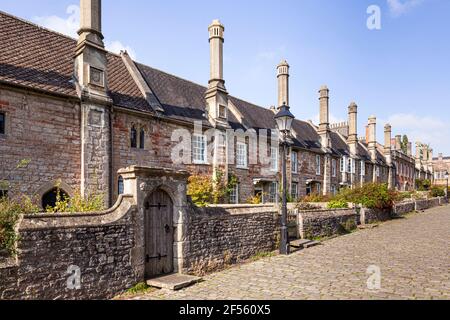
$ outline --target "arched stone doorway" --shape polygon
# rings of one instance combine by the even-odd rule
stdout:
[[[42,196],[42,201],[41,205],[44,210],[45,210],[50,207],[50,208],[54,208],[55,207],[57,202],[59,201],[63,201],[69,197],[68,193],[66,192],[62,189],[56,187],[54,188],[53,188],[47,192]]]
[[[173,216],[173,201],[165,191],[158,189],[150,194],[144,203],[144,227],[145,249],[145,277],[148,279],[160,275],[172,273],[174,271],[173,258],[173,245],[174,239]]]

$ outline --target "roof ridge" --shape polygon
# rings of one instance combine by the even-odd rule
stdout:
[[[186,79],[176,75],[160,69],[148,65],[144,63],[133,60],[136,63],[143,66],[165,74],[172,77],[176,78],[183,81],[188,82],[195,85],[203,88],[208,89],[207,86],[200,84],[191,80]]]

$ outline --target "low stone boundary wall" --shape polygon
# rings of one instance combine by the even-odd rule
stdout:
[[[39,215],[25,216],[20,225],[19,232],[21,239],[18,246],[19,254],[16,261],[12,264],[0,266],[0,299],[97,299],[110,298],[135,284],[137,278],[133,268],[132,250],[134,246],[134,234],[135,230],[133,219],[137,210],[131,196],[122,196],[115,207],[102,213],[94,214]],[[79,288],[75,282],[73,287],[67,286],[71,276],[79,274],[81,281]]]
[[[192,208],[189,219],[187,239],[188,247],[184,259],[186,269],[185,272],[193,274],[201,274],[221,268],[226,265],[245,260],[262,252],[270,252],[275,249],[279,233],[279,218],[278,209],[272,206],[250,206],[218,206],[206,208]]]
[[[312,239],[320,237],[327,237],[346,233],[357,227],[357,215],[354,209],[330,209],[326,210],[298,211],[298,221],[299,233],[302,239]]]
[[[377,209],[361,208],[360,211],[360,222],[362,225],[366,224],[370,224],[378,222],[382,222],[391,219],[392,215],[391,210],[381,210]]]
[[[394,205],[393,212],[393,217],[400,217],[404,215],[412,212],[415,211],[415,202],[413,201],[405,201],[407,202],[398,203]]]
[[[421,211],[434,207],[438,206],[442,204],[442,202],[441,198],[431,198],[433,199],[420,200],[416,200],[415,203],[415,211]]]

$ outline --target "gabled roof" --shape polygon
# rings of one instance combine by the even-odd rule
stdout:
[[[12,16],[0,11],[0,42],[2,46],[0,52],[0,82],[6,83],[50,93],[78,98],[73,77],[75,47],[76,49],[76,40]],[[151,109],[123,64],[121,57],[107,52],[108,66],[108,81],[110,93],[115,105],[149,112]]]

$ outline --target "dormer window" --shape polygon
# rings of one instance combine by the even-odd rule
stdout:
[[[223,119],[226,119],[227,117],[227,110],[226,106],[222,105],[219,105],[219,117]]]

